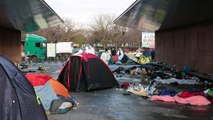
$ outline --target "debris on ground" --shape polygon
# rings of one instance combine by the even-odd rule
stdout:
[[[212,89],[213,89],[212,85],[212,81],[208,81],[193,75],[188,74],[188,72],[192,71],[192,69],[188,67],[184,67],[182,71],[175,68],[174,66],[170,67],[166,67],[163,65],[153,64],[147,63],[149,64],[145,64],[138,66],[130,65],[132,66],[119,65],[116,70],[114,65],[113,71],[116,78],[120,83],[121,87],[123,90],[123,95],[129,95],[130,93],[141,96],[145,98],[149,98],[151,100],[158,100],[166,102],[174,102],[183,104],[198,105],[198,106],[203,105],[208,105],[212,103],[213,99]],[[139,79],[136,82],[135,79]],[[207,90],[209,91],[211,92],[207,92]]]

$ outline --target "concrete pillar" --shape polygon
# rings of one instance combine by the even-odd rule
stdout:
[[[2,28],[0,28],[0,55],[2,55],[6,57],[12,61],[15,62],[20,62],[21,60],[21,32],[17,30],[8,29]]]

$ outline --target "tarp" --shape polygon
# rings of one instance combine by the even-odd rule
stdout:
[[[184,84],[190,85],[199,84],[199,82],[195,80],[189,79],[181,79],[172,78],[168,79],[153,79],[157,82],[160,82],[164,84],[169,84],[173,83]]]
[[[131,65],[125,64],[120,65],[118,64],[112,64],[114,65],[109,65],[109,69],[110,67],[111,71],[115,71],[117,69],[121,67],[125,70],[127,70],[134,67],[139,67],[142,65],[136,64],[129,64]]]
[[[167,95],[174,96],[178,93],[174,90],[169,89],[165,89],[163,90],[158,94],[161,96]]]
[[[183,99],[185,98],[181,98],[177,96],[174,97],[170,96],[166,95],[168,96],[163,96],[153,95],[155,96],[151,96],[150,99],[153,100],[157,100],[167,102],[175,102],[183,104],[187,104],[200,106],[205,105],[209,105],[211,102],[204,97],[202,96],[194,96],[190,97]]]
[[[176,102],[183,104],[187,104],[200,106],[205,105],[209,105],[211,102],[204,97],[202,96],[194,96],[190,97],[183,99],[185,98],[181,98],[177,96],[174,97],[174,98]]]
[[[153,97],[152,95],[150,99],[154,101],[155,100],[157,100],[167,102],[176,102],[174,99],[174,97],[167,95],[163,96],[153,95]]]

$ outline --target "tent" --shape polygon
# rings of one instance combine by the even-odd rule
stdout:
[[[25,76],[22,73],[13,63],[6,58],[2,56],[0,56],[0,104],[0,120],[47,120],[47,118],[42,105],[40,101],[36,95],[32,86]]]
[[[33,87],[42,86],[46,84],[48,81],[51,86],[51,89],[53,89],[55,93],[55,94],[66,97],[70,97],[70,94],[69,94],[67,89],[59,82],[56,80],[52,78],[53,77],[45,74],[27,74],[25,75],[33,86]]]
[[[68,112],[71,108],[75,106],[75,101],[73,101],[71,96],[68,91],[61,83],[54,79],[50,76],[45,74],[27,74],[25,75],[33,86],[37,94],[40,98],[45,110],[48,111],[50,111],[52,113],[64,113]],[[64,106],[62,110],[60,107],[60,106]],[[68,105],[61,105],[65,103]],[[52,109],[53,108],[55,109]]]
[[[73,56],[71,56],[62,69],[59,75],[58,80],[60,82],[71,91],[75,92],[82,91],[88,91],[100,89],[110,88],[118,85],[118,84],[113,74],[109,68],[99,57],[89,53],[83,52],[77,55]]]

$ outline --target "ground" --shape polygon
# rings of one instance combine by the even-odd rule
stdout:
[[[99,90],[101,91],[86,92],[72,93],[73,96],[75,96],[79,105],[74,109],[65,114],[49,114],[48,117],[49,120],[181,120],[202,120],[200,119],[207,120],[213,120],[213,109],[212,105],[206,106],[194,106],[178,104],[174,103],[170,103],[151,101],[142,97],[131,94],[132,95],[123,95],[123,91],[116,88],[111,88],[113,89]],[[56,79],[58,74],[61,68],[64,63],[40,63],[38,64],[34,64],[32,68],[33,70],[39,66],[45,66],[47,69],[47,71],[43,71],[43,73],[47,73],[51,75]]]
[[[73,93],[79,103],[77,109],[69,111],[68,113],[62,115],[54,114],[48,115],[49,120],[179,120],[181,119],[186,120],[190,120],[213,119],[213,115],[211,114],[213,111],[212,106],[205,106],[203,107],[184,105],[172,103],[156,102],[151,101],[141,97],[134,95],[123,95],[123,91],[116,90],[116,88],[111,89],[103,90],[95,92],[89,92]]]

